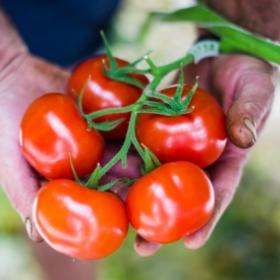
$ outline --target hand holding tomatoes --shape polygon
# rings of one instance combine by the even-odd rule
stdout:
[[[118,177],[118,172],[113,175],[118,181],[100,180],[119,163],[123,169],[127,164],[127,156],[132,145],[145,163],[142,168],[143,176],[130,187],[126,201],[127,211],[124,215],[126,222],[130,222],[142,239],[156,244],[168,243],[195,235],[196,232],[208,227],[208,222],[213,220],[215,201],[214,188],[201,167],[212,167],[223,153],[226,143],[224,112],[213,97],[200,88],[183,85],[182,78],[176,87],[171,87],[158,92],[157,88],[162,78],[176,66],[180,61],[156,68],[151,60],[147,59],[150,69],[136,69],[134,64],[126,64],[116,59],[118,66],[104,70],[103,59],[108,65],[107,57],[99,56],[83,63],[75,70],[71,79],[78,83],[82,78],[84,82],[79,85],[80,89],[73,92],[79,93],[89,76],[90,78],[83,94],[82,104],[83,110],[74,103],[73,99],[68,96],[60,96],[68,105],[62,106],[63,102],[50,101],[43,111],[30,107],[26,115],[31,119],[39,116],[43,130],[48,132],[51,137],[44,139],[40,133],[24,146],[39,148],[28,151],[38,163],[47,158],[55,158],[60,150],[62,159],[68,153],[62,169],[68,168],[68,175],[73,177],[68,154],[71,154],[78,175],[83,176],[91,173],[90,177],[76,178],[77,183],[63,179],[62,173],[53,178],[59,179],[50,182],[39,192],[34,212],[38,228],[46,240],[53,248],[71,256],[84,259],[96,259],[107,255],[114,251],[123,241],[125,234],[109,247],[104,245],[103,250],[99,250],[100,246],[106,243],[100,236],[93,240],[83,235],[81,241],[75,237],[70,243],[67,235],[77,236],[93,230],[94,226],[90,221],[95,219],[103,221],[99,213],[107,212],[106,199],[111,193],[107,191],[117,183],[123,182],[127,185],[130,181]],[[127,133],[120,149],[105,165],[94,168],[102,155],[103,139],[88,120],[93,116],[93,126],[98,122],[116,120],[123,116],[126,120],[125,130],[121,131],[119,126],[104,136],[108,139],[121,139]],[[43,205],[48,205],[50,199],[55,206],[67,222],[60,224],[52,212],[48,213],[45,206],[37,207],[38,201]],[[111,97],[126,98],[129,94],[129,102],[118,105],[108,102],[108,91]],[[150,73],[154,78],[143,88],[138,82],[144,77],[143,73]],[[40,150],[51,139],[55,144],[48,148],[49,157],[38,157],[43,154]],[[30,132],[36,121],[23,121],[23,131]],[[102,225],[108,226],[108,232],[112,232],[116,225],[101,222],[94,231],[102,230]],[[33,163],[26,153],[27,160],[46,177],[51,178]],[[113,84],[123,89],[117,94],[109,87]],[[91,204],[89,197],[93,200],[97,197],[102,197],[101,203]],[[91,209],[92,218],[84,218],[85,209]],[[135,85],[126,84],[131,77],[135,77]],[[101,74],[92,78],[92,69]],[[37,100],[33,104],[42,102],[49,95]],[[56,170],[57,165],[53,164],[46,168]],[[52,196],[53,184],[59,186]],[[56,130],[58,122],[64,124],[59,128],[66,128]],[[92,109],[85,108],[90,104],[98,107]],[[75,151],[87,151],[76,156]],[[83,186],[97,189],[93,190],[85,190]],[[61,198],[57,199],[64,190],[67,190]],[[107,106],[99,107],[99,101]],[[92,245],[89,251],[86,242]],[[158,158],[164,163],[161,167]],[[44,123],[45,119],[54,121]],[[96,88],[102,88],[99,94]],[[100,187],[100,182],[107,183]],[[65,184],[72,186],[65,189]],[[112,241],[117,236],[112,235]],[[96,82],[95,77],[101,78]],[[67,116],[61,112],[68,112]],[[122,226],[122,233],[126,232]],[[81,225],[78,229],[75,224]],[[52,103],[56,104],[53,109]]]
[[[200,84],[220,100],[223,108],[226,113],[226,120],[227,132],[230,139],[227,143],[226,147],[222,156],[212,165],[207,170],[211,179],[215,193],[216,199],[214,214],[207,224],[199,230],[185,237],[184,241],[186,248],[195,249],[202,247],[208,240],[224,212],[229,205],[237,189],[250,149],[246,148],[253,146],[257,138],[257,132],[260,133],[267,119],[272,104],[274,88],[272,81],[273,71],[272,67],[263,61],[248,56],[240,55],[229,55],[202,61],[197,65],[191,64],[185,70],[187,82],[192,82],[197,75],[200,77]],[[159,246],[138,238],[135,247],[138,253],[145,256],[152,255],[158,250]]]
[[[23,222],[26,226],[28,234],[31,239],[36,241],[41,240],[41,238],[32,224],[31,214],[32,203],[40,185],[40,181],[23,156],[19,144],[19,128],[22,117],[25,111],[31,102],[48,91],[63,91],[70,73],[67,71],[38,58],[36,58],[27,53],[20,53],[13,57],[9,57],[6,64],[0,70],[0,90],[1,94],[0,109],[1,116],[0,119],[1,132],[0,143],[0,186],[6,194],[12,205],[19,214]],[[8,53],[16,55],[12,51]],[[37,126],[36,130],[41,128]]]

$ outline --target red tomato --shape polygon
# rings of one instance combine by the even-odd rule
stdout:
[[[159,243],[168,243],[178,240],[191,233],[197,230],[207,223],[211,216],[214,208],[214,192],[210,181],[202,169],[192,163],[182,161],[178,162],[166,163],[145,176],[139,179],[129,190],[126,202],[127,210],[131,224],[136,230],[138,234],[148,241]]]
[[[134,86],[110,79],[103,74],[103,61],[109,68],[109,63],[107,58],[105,55],[101,55],[87,60],[78,65],[74,70],[69,80],[68,87],[68,92],[75,96],[80,93],[88,78],[91,77],[83,97],[83,107],[86,113],[97,111],[102,109],[124,107],[134,103],[139,97],[142,92],[142,90]],[[122,114],[113,114],[98,118],[97,121],[115,120],[123,117],[125,121],[112,131],[104,133],[105,137],[112,139],[119,139],[123,138],[126,132],[130,113],[124,113]],[[144,85],[148,84],[148,79],[143,75],[134,75],[136,74],[130,76],[132,76]],[[129,63],[120,59],[116,59],[119,67],[125,67]]]
[[[73,178],[69,157],[70,153],[73,160],[75,168],[79,176],[83,176],[90,173],[101,159],[104,144],[102,136],[94,129],[88,130],[86,122],[81,116],[73,99],[69,96],[57,93],[51,93],[38,98],[30,106],[27,110],[22,120],[20,134],[20,142],[23,154],[32,167],[44,176],[51,179],[58,178]]]
[[[185,115],[172,117],[150,114],[143,114],[139,116],[136,131],[138,140],[146,146],[163,162],[177,161],[180,160],[190,161],[202,167],[206,167],[216,161],[221,155],[225,147],[227,138],[225,128],[225,118],[222,109],[215,99],[204,90],[198,89],[194,95],[190,105],[193,108],[193,112]],[[163,93],[169,96],[173,96],[177,87],[172,87],[164,90]],[[183,96],[186,96],[191,87],[185,86]]]
[[[37,229],[47,243],[54,249],[64,254],[80,259],[98,259],[106,256],[114,252],[122,243],[126,237],[128,226],[128,222],[123,202],[115,194],[108,192],[102,192],[95,190],[89,190],[73,181],[65,179],[61,179],[52,181],[44,186],[38,193],[34,203],[33,212],[33,218]]]

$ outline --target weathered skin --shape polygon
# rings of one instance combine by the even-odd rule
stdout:
[[[203,228],[197,232],[185,238],[185,245],[189,248],[197,248],[203,245],[208,239],[221,216],[231,201],[236,190],[249,152],[248,148],[254,144],[267,118],[272,104],[274,88],[272,79],[274,72],[271,66],[260,60],[248,56],[234,55],[229,55],[203,61],[198,65],[187,67],[188,78],[199,74],[201,85],[213,92],[221,101],[227,116],[227,128],[231,140],[228,144],[225,152],[221,159],[209,170],[216,194],[216,209],[212,220]],[[20,153],[18,145],[18,133],[20,120],[25,109],[32,100],[44,92],[63,89],[68,76],[68,72],[33,56],[29,54],[25,46],[4,15],[0,11],[0,32],[1,36],[0,45],[0,123],[1,127],[0,134],[0,182],[12,203],[26,223],[27,229],[30,237],[34,240],[41,240],[30,220],[32,203],[40,182],[26,163]],[[277,0],[264,1],[260,0],[245,1],[237,0],[220,1],[216,0],[209,1],[210,5],[243,26],[274,39],[279,39],[279,21],[280,5]],[[160,247],[156,244],[149,243],[137,236],[135,247],[138,253],[143,256],[151,255]],[[132,156],[128,172],[131,177],[138,176],[139,161],[136,157]],[[120,166],[116,166],[112,172],[113,177],[119,175]]]
[[[186,79],[192,80],[196,75],[200,75],[200,85],[214,94],[221,102],[227,117],[227,129],[231,142],[229,142],[223,155],[209,171],[210,176],[214,186],[216,197],[216,209],[213,217],[205,227],[195,233],[185,237],[184,243],[187,248],[196,249],[204,245],[210,236],[219,220],[231,201],[237,189],[243,170],[247,158],[251,149],[247,149],[254,145],[266,121],[270,111],[273,100],[274,89],[273,78],[275,71],[270,65],[263,61],[244,55],[230,55],[206,60],[196,65],[189,66],[186,70]],[[280,35],[279,24],[280,2],[276,0],[270,0],[266,1],[258,0],[247,1],[239,0],[230,0],[226,1],[214,0],[205,1],[212,7],[228,18],[240,25],[267,37],[276,40],[280,40]],[[154,254],[160,247],[156,244],[147,242],[138,236],[136,239],[135,248],[138,253],[143,256],[148,256]]]

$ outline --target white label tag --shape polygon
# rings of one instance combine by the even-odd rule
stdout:
[[[194,57],[194,63],[196,64],[200,62],[202,60],[209,57],[215,57],[219,55],[219,50],[220,42],[216,40],[203,40],[193,45],[189,51]]]

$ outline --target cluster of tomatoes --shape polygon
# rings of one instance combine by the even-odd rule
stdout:
[[[125,137],[130,119],[130,113],[109,114],[96,119],[97,123],[122,119],[121,123],[111,131],[99,132],[84,119],[75,100],[87,80],[82,101],[82,106],[85,113],[90,113],[109,108],[121,108],[135,103],[142,94],[142,90],[133,85],[110,79],[104,73],[104,62],[108,63],[107,56],[102,55],[87,60],[77,66],[69,79],[67,93],[49,93],[38,98],[29,106],[22,120],[20,132],[20,143],[23,154],[31,166],[47,180],[38,193],[34,203],[33,218],[38,231],[49,245],[60,252],[79,259],[99,259],[112,253],[121,245],[126,236],[129,223],[134,227],[138,234],[148,241],[163,243],[173,242],[201,228],[211,217],[214,207],[214,192],[210,181],[202,169],[214,163],[223,152],[226,142],[223,111],[214,98],[202,89],[197,89],[190,104],[191,112],[185,115],[171,116],[149,113],[140,113],[137,119],[135,128],[136,136],[140,144],[148,148],[163,164],[135,181],[129,188],[127,196],[124,203],[118,195],[110,191],[102,191],[97,188],[88,188],[76,178],[87,178],[100,162],[105,148],[105,141],[121,141]],[[129,74],[145,86],[150,82],[143,74]],[[171,97],[175,94],[176,86],[161,91],[163,95]],[[119,68],[128,65],[124,60],[116,59]],[[190,87],[185,85],[183,97],[189,94]]]

